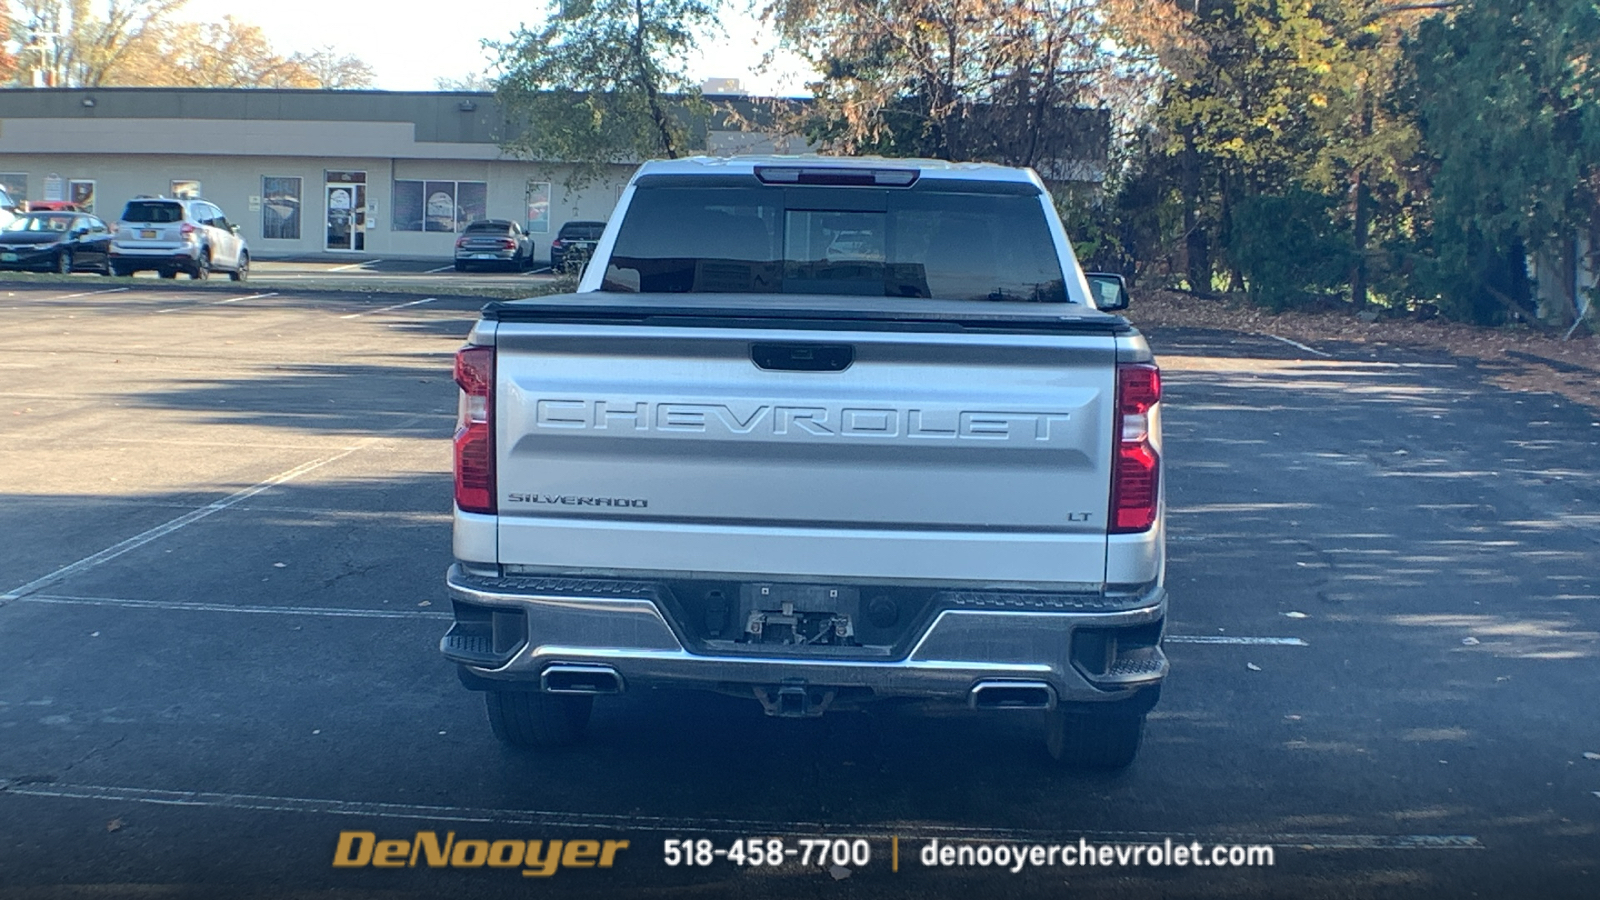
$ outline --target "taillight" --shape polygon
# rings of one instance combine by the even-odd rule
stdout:
[[[188,240],[193,240],[197,229],[192,223],[184,222],[180,227],[179,231],[183,239]]]
[[[497,509],[495,493],[495,462],[492,429],[494,371],[494,347],[473,346],[461,349],[455,357],[454,378],[461,390],[457,425],[454,435],[455,503],[463,512],[494,514]]]
[[[500,243],[503,249],[511,249],[513,250],[517,248],[516,240],[507,238],[509,239],[502,239]]]
[[[551,241],[551,250],[556,250],[560,249],[563,245],[563,241],[558,238]]]
[[[459,237],[455,243],[455,246],[458,248],[464,246],[467,241],[467,237],[464,235]]]
[[[1161,399],[1160,370],[1152,363],[1119,365],[1117,370],[1116,429],[1116,450],[1112,475],[1110,533],[1134,533],[1149,530],[1156,518],[1159,494],[1160,459],[1150,439],[1150,419],[1153,408]]]

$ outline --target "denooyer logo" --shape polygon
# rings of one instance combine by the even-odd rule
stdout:
[[[448,832],[442,842],[435,831],[418,831],[412,839],[379,840],[373,831],[341,831],[332,864],[335,868],[412,868],[417,867],[471,869],[486,867],[507,869],[520,868],[524,877],[549,877],[561,869],[612,868],[619,852],[630,847],[627,840],[507,840],[457,839],[455,832]]]

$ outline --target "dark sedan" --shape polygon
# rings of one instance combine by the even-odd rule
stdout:
[[[75,271],[91,271],[111,275],[108,250],[112,235],[104,222],[93,216],[79,213],[53,212],[32,212],[19,216],[0,229],[0,269],[30,269],[69,274]]]
[[[602,221],[570,221],[562,225],[550,248],[552,271],[559,273],[566,271],[580,272],[593,252],[604,230],[606,223]]]

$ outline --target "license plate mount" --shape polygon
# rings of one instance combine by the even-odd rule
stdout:
[[[839,585],[818,585],[758,582],[741,584],[738,623],[743,633],[740,639],[747,643],[832,646],[855,645],[854,626],[860,617],[860,593],[858,588]]]
[[[155,230],[150,230],[141,230],[140,235],[141,239],[152,240],[158,238],[158,232]]]

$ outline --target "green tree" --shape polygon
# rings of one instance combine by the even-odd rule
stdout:
[[[786,46],[813,63],[819,75],[803,126],[809,137],[838,152],[991,161],[1037,167],[1046,178],[1082,174],[1056,170],[1063,162],[1100,156],[1107,137],[1102,128],[1086,133],[1085,125],[1098,119],[1081,115],[1080,107],[1137,106],[1138,84],[1154,71],[1154,60],[1139,37],[1181,17],[1167,0],[1142,4],[1119,0],[768,0],[761,9]]]
[[[506,43],[489,45],[499,53],[498,93],[513,132],[504,143],[508,150],[524,157],[574,163],[573,186],[592,180],[606,165],[659,157],[676,158],[696,150],[689,115],[708,111],[683,62],[716,25],[715,8],[702,0],[569,0],[555,5],[545,25],[536,31],[521,29]]]
[[[1424,135],[1438,168],[1433,180],[1436,259],[1447,301],[1458,314],[1487,323],[1530,308],[1523,270],[1525,253],[1545,254],[1558,284],[1541,286],[1560,303],[1540,311],[1555,324],[1570,323],[1576,311],[1577,236],[1600,220],[1600,6],[1590,0],[1475,0],[1454,16],[1425,22],[1414,43]]]

